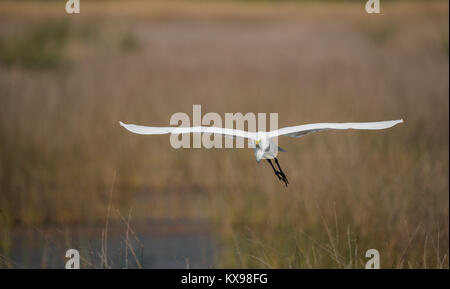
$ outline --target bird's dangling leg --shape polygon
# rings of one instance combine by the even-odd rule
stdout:
[[[282,178],[282,179],[287,187],[288,183],[289,185],[289,181],[288,181],[286,176],[284,172],[283,171],[280,166],[277,158],[275,158],[275,163],[276,163]]]
[[[276,170],[272,163],[270,159],[267,159],[267,160],[271,166],[275,174],[278,178],[278,179],[283,180],[282,176],[280,172]]]

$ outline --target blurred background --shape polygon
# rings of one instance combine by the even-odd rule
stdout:
[[[366,14],[363,1],[81,1],[81,14],[67,15],[64,0],[58,1],[0,1],[0,268],[63,268],[67,248],[79,249],[84,268],[364,268],[366,249],[378,249],[382,268],[449,268],[449,1],[381,1],[381,14]],[[278,155],[289,180],[289,187],[282,186],[266,163],[256,164],[251,149],[172,149],[167,135],[149,137],[133,135],[118,125],[118,121],[155,126],[168,126],[171,114],[182,111],[192,116],[192,104],[202,104],[202,112],[279,113],[279,127],[318,122],[376,121],[403,118],[406,122],[386,131],[322,132],[298,139],[280,138],[280,145],[290,152]]]

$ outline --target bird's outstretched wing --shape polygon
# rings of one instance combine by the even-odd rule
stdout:
[[[308,124],[296,126],[287,127],[272,131],[268,134],[271,138],[281,136],[300,137],[312,132],[315,132],[332,129],[342,130],[349,129],[374,130],[386,129],[394,126],[399,123],[403,123],[403,119],[398,120],[385,121],[373,122],[364,122],[342,123],[322,123]]]
[[[129,131],[138,134],[146,135],[169,134],[174,134],[197,133],[216,134],[223,135],[229,137],[238,137],[242,138],[255,139],[257,133],[242,131],[244,130],[238,130],[225,128],[213,127],[198,126],[194,127],[153,127],[145,126],[130,124],[126,124],[122,122],[119,122],[121,126],[122,126]]]

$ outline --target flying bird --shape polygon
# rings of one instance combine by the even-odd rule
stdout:
[[[403,119],[398,120],[373,122],[330,123],[317,123],[286,127],[268,132],[249,132],[241,130],[225,128],[201,126],[187,127],[153,127],[130,124],[119,122],[126,130],[134,133],[144,135],[173,134],[202,133],[207,134],[216,134],[228,137],[248,139],[254,148],[254,156],[259,164],[262,159],[266,159],[272,168],[276,176],[287,186],[289,182],[286,175],[280,166],[277,156],[278,151],[285,152],[285,150],[277,146],[273,139],[280,136],[287,136],[297,138],[310,133],[333,129],[338,130],[354,129],[365,130],[378,130],[390,128],[403,121]],[[271,163],[273,158],[277,168]]]

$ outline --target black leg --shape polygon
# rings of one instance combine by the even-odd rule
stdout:
[[[282,180],[282,177],[280,172],[276,170],[272,163],[270,159],[265,159],[268,161],[272,168],[276,176],[281,180]]]
[[[286,186],[289,184],[289,181],[288,181],[286,176],[284,172],[283,171],[280,166],[277,158],[275,158],[275,163],[276,163],[280,173],[284,182]]]
[[[286,186],[288,186],[288,181],[285,174],[282,172],[277,160],[278,159],[275,159],[278,167],[280,170],[279,172],[273,165],[270,159],[267,159],[267,160],[271,166],[275,174],[278,178],[279,180],[283,181]]]

